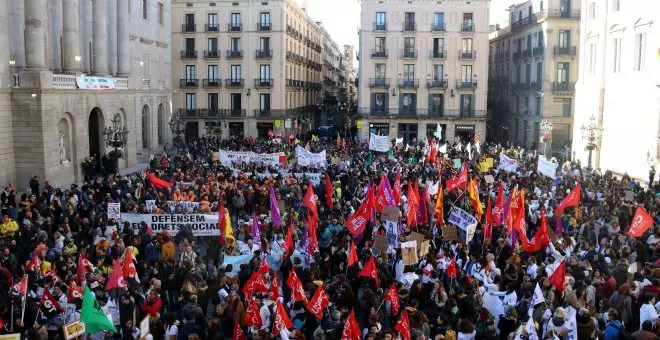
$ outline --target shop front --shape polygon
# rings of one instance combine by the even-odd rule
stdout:
[[[369,128],[370,134],[372,133],[379,136],[389,136],[389,123],[369,123]]]
[[[259,138],[268,138],[270,132],[273,132],[274,124],[271,122],[257,122],[257,134]]]
[[[475,125],[470,125],[456,124],[455,127],[455,138],[460,138],[461,143],[467,143],[472,142],[474,141],[475,133]]]
[[[430,124],[426,124],[426,136],[430,142],[434,137],[437,141],[438,139],[437,135],[436,137],[437,128],[437,124],[432,124],[428,123]],[[447,125],[445,124],[440,124],[442,131],[442,135],[439,140],[444,143],[445,140],[446,142],[447,129]]]
[[[244,129],[244,123],[242,122],[229,122],[228,124],[229,134],[230,135],[226,137],[232,137],[245,138]]]
[[[404,143],[411,144],[417,142],[418,132],[418,124],[414,123],[399,123],[398,126],[398,137],[404,139]]]

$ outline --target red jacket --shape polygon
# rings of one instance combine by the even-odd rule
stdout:
[[[143,306],[142,307],[142,312],[152,317],[157,317],[157,314],[159,314],[161,310],[162,306],[162,301],[159,295],[150,295],[146,300]]]

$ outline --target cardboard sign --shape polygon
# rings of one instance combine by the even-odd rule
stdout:
[[[117,220],[121,218],[120,207],[120,203],[108,203],[107,207],[107,211],[108,219],[115,219]]]
[[[494,164],[494,159],[491,157],[487,157],[486,159],[486,163],[487,163],[489,168],[492,168]]]
[[[380,252],[381,256],[385,256],[387,254],[388,244],[388,240],[387,236],[381,235],[374,235],[374,248],[376,249]]]
[[[278,203],[278,208],[281,214],[282,213],[286,211],[286,205],[284,200],[281,199],[277,201]]]
[[[408,242],[409,241],[415,241],[418,249],[422,248],[421,247],[421,244],[424,240],[424,236],[421,234],[415,232],[411,232],[411,234],[406,238]]]
[[[460,159],[453,159],[452,162],[453,160],[453,165],[455,169],[460,169],[462,165]]]
[[[487,184],[491,184],[494,183],[494,177],[491,175],[488,175],[484,176],[484,178]]]
[[[624,190],[625,196],[624,200],[630,202],[634,201],[634,192],[630,190],[626,190],[625,192]]]
[[[150,318],[148,314],[140,323],[140,339],[143,339],[149,335],[150,331]]]
[[[428,240],[424,240],[421,244],[421,248],[419,249],[419,253],[420,257],[424,257],[425,256],[429,253],[430,247],[430,241]]]
[[[446,226],[442,229],[443,239],[446,241],[457,241],[459,240],[456,226]]]
[[[399,210],[397,207],[391,206],[384,206],[383,208],[382,215],[382,219],[384,220],[398,222],[399,214]]]
[[[79,321],[74,321],[76,322],[69,323],[62,326],[64,333],[65,339],[73,339],[85,333],[85,324]]]
[[[337,165],[340,164],[341,160],[341,158],[337,157],[333,157],[331,160],[331,164],[333,165]]]
[[[418,260],[417,251],[417,246],[415,241],[405,242],[401,243],[402,258],[404,265],[413,265],[417,264]]]

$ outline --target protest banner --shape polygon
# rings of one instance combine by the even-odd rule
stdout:
[[[81,335],[85,334],[85,324],[79,321],[75,321],[70,323],[69,323],[62,326],[62,327],[64,334],[65,339],[69,340],[70,339],[74,339]],[[1,337],[0,338],[1,340],[5,340],[5,338]]]
[[[270,166],[278,167],[281,162],[286,162],[287,160],[285,154],[281,152],[269,154],[260,154],[253,152],[230,151],[226,150],[219,150],[220,163],[225,166],[231,166],[235,163],[245,163],[264,164]]]
[[[393,247],[394,248],[398,248],[399,246],[398,236],[399,234],[398,229],[398,225],[396,221],[386,220],[385,219],[384,224],[386,230],[386,234],[388,242],[388,245]]]
[[[518,164],[517,160],[510,158],[503,154],[500,154],[500,160],[498,168],[508,172],[514,172],[517,170]]]
[[[119,219],[121,218],[120,207],[120,203],[116,203],[112,202],[108,203],[107,210],[108,219]]]
[[[327,167],[327,163],[326,150],[318,153],[313,153],[299,146],[297,146],[295,150],[295,154],[298,165],[305,166],[310,166]]]
[[[556,178],[556,172],[557,164],[547,160],[544,157],[540,156],[538,157],[537,170],[537,171],[542,174],[549,178],[554,179]]]
[[[172,212],[174,212],[177,206],[181,206],[184,212],[195,212],[199,205],[199,202],[177,201],[167,201],[168,208]],[[145,203],[148,212],[153,212],[153,209],[156,205],[154,200],[146,200]]]
[[[222,266],[224,269],[227,265],[231,264],[233,268],[232,273],[237,274],[240,270],[240,265],[249,263],[250,261],[253,257],[253,255],[224,255],[223,260]]]
[[[293,173],[293,174],[295,178],[300,179],[307,178],[312,185],[316,186],[320,185],[323,174],[319,173]],[[286,172],[280,172],[279,174],[263,173],[256,173],[257,178],[261,179],[269,177],[276,177],[280,175],[284,177],[289,177],[292,173]]]
[[[457,241],[459,240],[456,226],[445,226],[442,230],[443,239],[446,241]]]
[[[382,152],[388,152],[391,146],[391,144],[389,140],[389,136],[379,136],[372,133],[371,132],[369,143],[369,150],[377,151]]]
[[[140,229],[140,223],[143,222],[156,233],[167,232],[171,235],[176,235],[182,227],[188,228],[194,236],[219,236],[220,232],[218,225],[218,215],[188,214],[189,215],[179,214],[161,214],[157,215],[151,214],[132,214],[124,213],[121,219],[124,222],[129,222],[136,235]]]
[[[474,216],[459,208],[454,205],[451,209],[448,221],[450,223],[457,226],[467,232],[468,231],[468,227],[472,225],[477,226],[478,222]]]

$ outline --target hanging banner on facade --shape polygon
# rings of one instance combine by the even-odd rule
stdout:
[[[544,157],[540,156],[538,158],[537,171],[542,174],[552,179],[556,179],[556,174],[557,164],[547,160]]]
[[[120,207],[120,203],[108,203],[107,210],[108,219],[119,219],[121,218]]]
[[[79,89],[91,89],[100,90],[111,89],[115,89],[115,84],[113,78],[98,77],[92,76],[77,76],[76,79],[76,83]]]
[[[174,212],[177,206],[181,206],[184,212],[192,212],[196,211],[199,206],[200,202],[177,201],[166,201],[170,212]],[[147,210],[149,213],[153,212],[153,209],[156,205],[155,200],[146,200],[145,203]]]
[[[369,150],[377,151],[382,152],[388,152],[391,146],[389,140],[389,136],[379,136],[372,133],[371,132],[369,143]]]
[[[219,150],[220,162],[223,166],[230,166],[234,163],[248,163],[263,164],[276,167],[279,166],[282,161],[286,161],[286,157],[283,152],[278,153],[266,154],[260,154],[252,152],[239,152],[235,151]]]
[[[121,219],[124,222],[129,222],[135,233],[139,233],[141,221],[143,222],[156,233],[167,232],[172,235],[176,235],[182,227],[188,228],[194,236],[219,236],[220,232],[218,226],[218,215],[188,214],[189,215],[179,214],[161,214],[157,215],[151,214],[132,214],[124,213]]]
[[[327,162],[326,149],[318,153],[313,153],[305,149],[300,146],[296,146],[295,152],[296,158],[298,165],[305,166],[310,166],[327,167]]]
[[[510,158],[503,154],[500,154],[500,160],[498,168],[508,172],[514,172],[516,171],[518,166],[518,162],[514,159]]]

